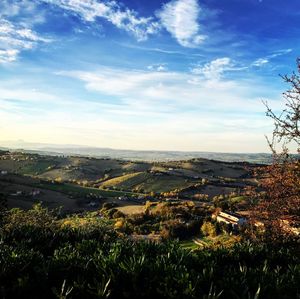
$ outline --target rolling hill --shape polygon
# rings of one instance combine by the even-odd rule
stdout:
[[[217,179],[238,180],[242,180],[250,176],[249,171],[254,165],[248,163],[232,162],[226,162],[211,160],[200,158],[189,160],[161,162],[149,162],[129,161],[114,159],[99,159],[90,157],[68,156],[51,156],[34,154],[30,154],[22,152],[5,152],[4,150],[0,156],[0,169],[12,173],[30,176],[46,180],[55,180],[60,182],[83,183],[100,188],[109,188],[124,189],[130,191],[135,189],[139,190],[143,189],[147,192],[163,192],[186,187],[200,182],[204,179],[215,181]]]

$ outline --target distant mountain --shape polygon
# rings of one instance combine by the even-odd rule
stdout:
[[[61,145],[37,143],[30,143],[22,141],[18,141],[16,142],[1,142],[0,149],[5,150],[15,150],[24,151],[30,153],[34,153],[52,155],[69,155],[90,156],[100,158],[106,158],[141,161],[158,161],[187,160],[195,158],[202,158],[230,162],[240,162],[247,161],[245,162],[268,164],[271,160],[271,155],[266,153],[230,153],[208,152],[201,152],[195,151],[191,152],[175,151],[127,150],[84,146],[76,145]]]

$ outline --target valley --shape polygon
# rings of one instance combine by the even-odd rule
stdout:
[[[256,186],[257,182],[251,175],[252,169],[258,165],[245,162],[224,162],[200,158],[180,161],[154,162],[128,161],[108,158],[104,159],[76,156],[54,156],[24,153],[25,152],[2,151],[0,155],[0,179],[1,193],[8,197],[8,206],[29,209],[34,203],[41,202],[47,207],[52,208],[62,207],[62,211],[66,213],[75,213],[99,209],[106,202],[115,202],[119,207],[143,205],[148,201],[189,200],[209,205],[219,196],[230,197],[232,203],[237,199],[243,205],[247,204],[243,195],[245,189],[250,186]],[[124,211],[139,210],[135,208],[128,208]]]

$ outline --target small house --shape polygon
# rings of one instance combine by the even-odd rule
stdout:
[[[117,198],[121,201],[127,201],[128,199],[128,197],[126,196],[120,196]]]
[[[244,225],[247,221],[247,219],[243,216],[237,213],[235,213],[227,211],[222,211],[215,215],[214,216],[217,221],[218,222],[222,222],[228,224],[230,224],[235,227],[235,226],[239,226]]]
[[[20,196],[24,193],[23,192],[19,190],[14,193],[10,194],[12,196]]]

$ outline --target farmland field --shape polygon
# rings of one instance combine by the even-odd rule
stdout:
[[[110,159],[100,159],[88,157],[69,156],[65,157],[59,156],[45,156],[20,152],[3,152],[0,156],[0,171],[7,171],[8,175],[0,177],[0,180],[9,180],[9,176],[14,175],[14,184],[25,185],[35,188],[56,192],[68,197],[80,200],[79,207],[83,206],[84,199],[92,194],[103,198],[114,199],[125,196],[132,197],[146,196],[152,194],[158,195],[170,192],[180,192],[180,196],[186,199],[203,194],[208,196],[210,200],[221,193],[227,195],[241,190],[249,184],[253,185],[250,170],[253,165],[241,163],[232,163],[200,159],[195,159],[183,161],[153,162],[141,162]],[[10,198],[10,206],[18,206],[16,198]],[[125,201],[120,206],[130,205]]]

